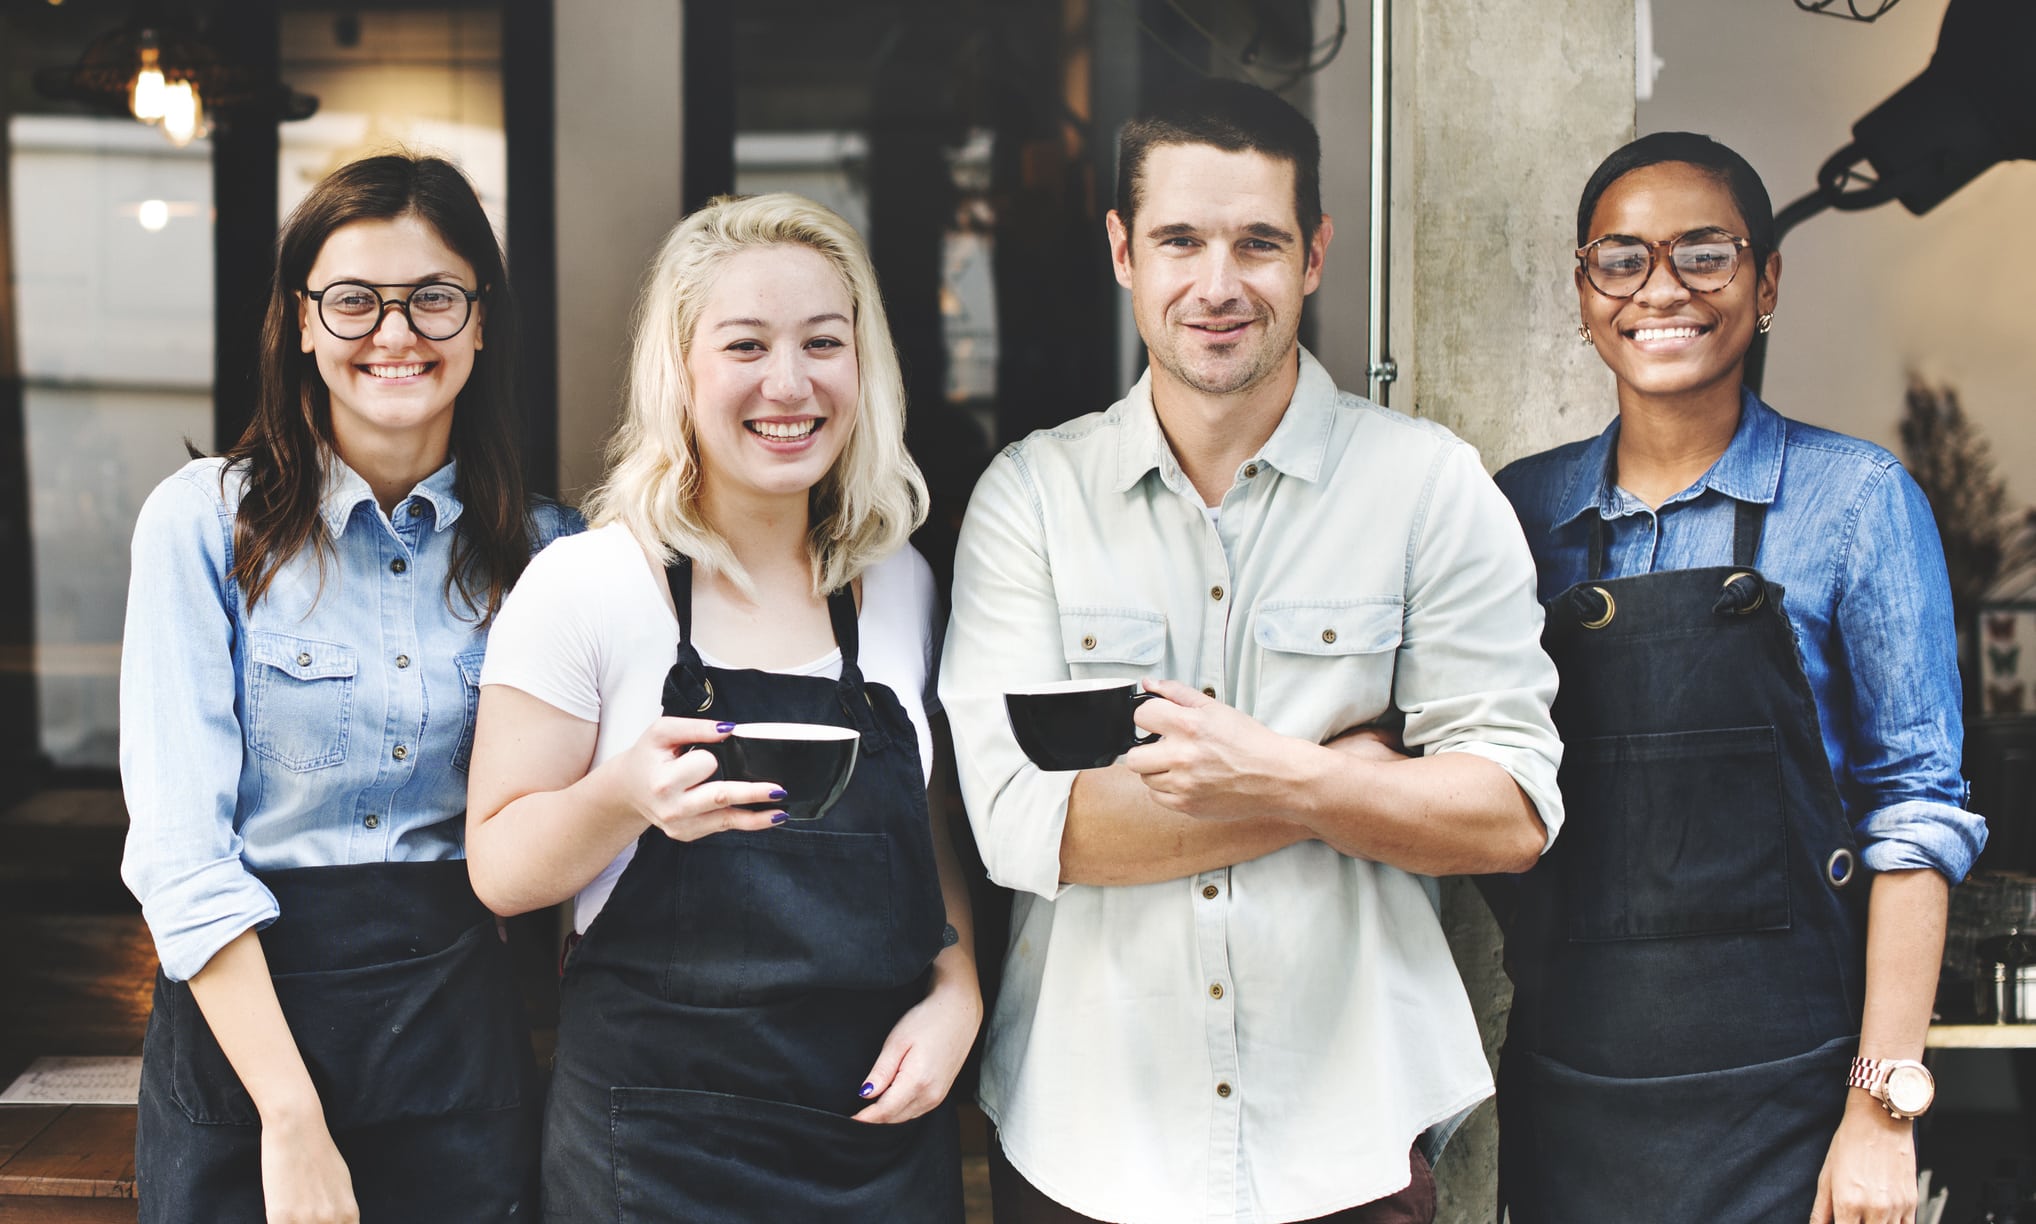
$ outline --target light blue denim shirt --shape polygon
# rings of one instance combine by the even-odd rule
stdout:
[[[251,612],[229,573],[241,479],[222,481],[220,459],[193,461],[157,487],[143,506],[134,534],[120,683],[122,781],[131,821],[121,875],[140,902],[167,977],[186,981],[239,933],[275,920],[278,904],[254,873],[301,867],[462,858],[467,768],[486,632],[458,596],[448,608],[446,580],[460,507],[451,463],[429,476],[386,517],[362,477],[334,462],[320,512],[332,549],[324,561],[308,546],[279,570],[265,597]],[[580,528],[576,513],[544,502],[532,508],[535,547]]]
[[[1520,518],[1537,564],[1543,602],[1585,579],[1591,514],[1602,516],[1607,528],[1606,577],[1730,564],[1736,500],[1768,506],[1757,566],[1786,589],[1784,605],[1819,714],[1824,747],[1848,818],[1861,838],[1864,862],[1875,871],[1933,868],[1955,883],[1963,879],[1987,840],[1984,819],[1963,809],[1961,693],[1950,594],[1940,540],[1925,496],[1892,454],[1874,444],[1786,419],[1745,391],[1741,419],[1727,450],[1703,477],[1653,510],[1614,483],[1612,472],[1619,421],[1595,437],[1513,463],[1496,477]]]

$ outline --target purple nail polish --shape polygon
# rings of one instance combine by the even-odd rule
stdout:
[[[720,722],[716,724],[716,732],[726,734],[731,732],[735,729],[735,724],[731,722]]]
[[[770,800],[775,801],[783,800],[788,797],[788,792],[783,789],[774,789],[768,796]]]
[[[860,1089],[858,1095],[865,1098],[869,1097],[874,1091],[874,1084],[866,1082]]]
[[[774,825],[783,824],[788,818],[788,813],[781,811],[772,814],[770,822]]]

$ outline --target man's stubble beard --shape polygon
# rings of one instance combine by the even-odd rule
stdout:
[[[1174,379],[1201,394],[1213,396],[1234,395],[1255,387],[1280,369],[1285,358],[1292,353],[1298,335],[1295,327],[1278,336],[1268,328],[1253,358],[1229,377],[1219,381],[1210,380],[1191,369],[1181,358],[1178,343],[1170,343],[1162,349],[1147,345],[1153,361],[1167,371]],[[1270,323],[1269,316],[1260,315],[1257,321]],[[1168,338],[1173,341],[1175,335],[1170,331]]]

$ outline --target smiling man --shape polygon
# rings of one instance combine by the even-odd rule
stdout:
[[[1492,1092],[1475,1022],[1438,921],[1428,875],[1527,869],[1560,826],[1552,667],[1541,651],[1533,566],[1515,521],[1471,449],[1443,430],[1344,394],[1296,340],[1303,301],[1319,284],[1334,229],[1319,205],[1317,133],[1277,96],[1238,82],[1208,82],[1123,129],[1109,245],[1151,361],[1146,376],[1110,409],[1031,436],[998,455],[978,486],[961,535],[941,695],[950,715],[970,818],[991,877],[1014,891],[1013,939],[988,1037],[980,1100],[1001,1132],[992,1175],[998,1221],[1431,1221],[1435,1206],[1429,1164],[1459,1119]],[[1160,737],[1102,769],[1045,773],[1020,752],[1002,694],[1068,677],[1143,680],[1162,697],[1138,708],[1137,724]],[[1412,760],[1353,729],[1399,724]]]

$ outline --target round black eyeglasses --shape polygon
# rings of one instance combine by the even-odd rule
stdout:
[[[481,292],[443,281],[376,285],[351,281],[334,281],[321,290],[304,289],[305,296],[317,305],[320,321],[335,338],[348,341],[363,339],[377,331],[391,305],[402,311],[411,330],[420,337],[438,342],[458,336],[469,321]],[[378,291],[383,288],[409,289],[403,296],[385,297]]]

